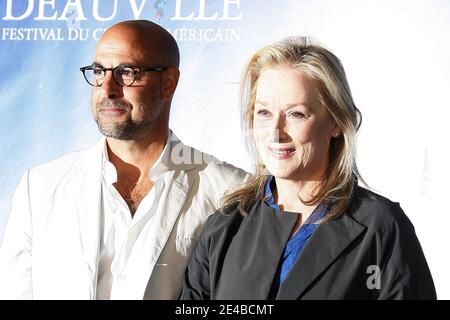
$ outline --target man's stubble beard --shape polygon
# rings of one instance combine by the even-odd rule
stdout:
[[[130,140],[137,141],[145,138],[152,129],[157,127],[162,111],[162,101],[158,99],[153,100],[148,104],[140,106],[144,113],[140,119],[131,119],[131,111],[132,107],[125,103],[108,99],[106,99],[96,104],[96,115],[94,118],[101,133],[106,137],[122,140]],[[110,120],[107,116],[103,117],[100,114],[100,107],[113,106],[120,109],[126,110],[128,114],[127,118],[123,121],[119,122]]]

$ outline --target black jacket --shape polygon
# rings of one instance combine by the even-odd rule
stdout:
[[[425,258],[413,226],[398,204],[358,186],[353,195],[351,203],[345,214],[339,218],[319,225],[305,246],[284,282],[280,286],[276,299],[436,299],[434,284]],[[224,213],[218,212],[209,217],[198,243],[191,256],[186,273],[181,299],[267,299],[284,248],[297,219],[297,215],[278,213],[261,200],[256,203],[246,218],[240,214],[235,206],[228,207]]]

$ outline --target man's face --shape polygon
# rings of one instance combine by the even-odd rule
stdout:
[[[124,140],[138,140],[146,135],[158,125],[163,111],[162,88],[162,74],[158,72],[142,72],[138,73],[132,87],[121,87],[114,79],[111,71],[107,71],[102,86],[93,88],[92,95],[92,113],[101,133],[107,137]],[[108,30],[98,43],[95,55],[94,63],[110,69],[120,65],[125,65],[137,67],[155,67],[151,51],[139,38],[134,31],[118,27]]]

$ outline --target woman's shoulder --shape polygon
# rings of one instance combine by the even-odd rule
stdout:
[[[379,194],[369,189],[365,188],[361,186],[356,186],[355,190],[354,190],[352,202],[353,201],[361,202],[361,204],[374,208],[386,209],[398,206],[399,203],[391,200],[386,197]]]
[[[409,219],[401,207],[399,202],[395,202],[371,190],[358,186],[357,186],[355,190],[347,212],[348,214],[360,223],[370,227],[374,227],[378,229],[407,228],[411,228],[412,225]]]

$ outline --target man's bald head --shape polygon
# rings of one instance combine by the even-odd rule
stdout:
[[[116,139],[127,140],[155,139],[165,141],[168,130],[171,103],[179,78],[179,53],[177,44],[168,31],[154,23],[143,20],[121,22],[106,30],[97,44],[93,65],[115,72],[104,72],[101,86],[93,86],[92,101],[93,115],[101,131],[105,136]],[[120,66],[132,67],[134,71],[134,81],[131,86],[123,86],[118,78],[122,77]],[[156,67],[166,67],[162,70],[150,69]]]
[[[106,45],[112,40],[117,40],[122,39],[128,43],[132,50],[138,50],[138,52],[145,60],[149,60],[153,66],[174,67],[178,68],[180,58],[178,46],[172,35],[164,28],[148,20],[129,20],[118,23],[107,29],[99,41],[97,49],[102,45]]]

